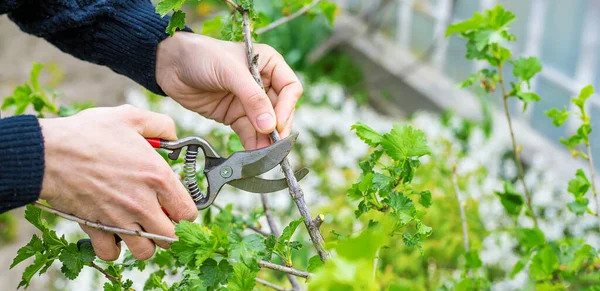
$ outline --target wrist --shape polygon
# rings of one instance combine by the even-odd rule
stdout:
[[[159,43],[157,47],[156,58],[156,66],[155,70],[156,81],[163,91],[168,94],[168,90],[169,84],[178,79],[179,73],[178,69],[180,66],[181,61],[186,61],[186,48],[190,47],[192,33],[182,31],[178,31],[172,36],[166,38]]]
[[[44,142],[44,160],[46,161],[44,169],[44,173],[42,183],[42,188],[40,194],[40,199],[49,200],[53,198],[54,191],[51,190],[54,188],[53,183],[54,169],[53,158],[56,154],[57,150],[57,143],[60,148],[60,130],[57,130],[57,122],[59,122],[58,118],[47,119],[39,119],[39,122]]]

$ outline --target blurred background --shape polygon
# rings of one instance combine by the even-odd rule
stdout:
[[[544,220],[539,226],[556,237],[579,233],[598,246],[597,234],[588,230],[598,228],[589,219],[576,219],[571,213],[559,211],[570,198],[565,190],[568,178],[582,165],[558,141],[577,130],[578,124],[570,119],[568,126],[556,128],[544,114],[549,108],[571,106],[570,99],[585,85],[592,84],[600,89],[600,1],[590,0],[337,0],[338,10],[333,26],[324,18],[301,17],[261,36],[258,40],[277,48],[302,79],[306,92],[296,116],[295,130],[300,132],[299,147],[291,164],[308,166],[314,173],[306,182],[308,200],[317,209],[324,211],[340,198],[359,173],[356,164],[369,150],[350,131],[350,125],[359,120],[381,131],[388,130],[393,122],[409,122],[426,131],[438,156],[458,161],[461,185],[469,197],[468,211],[475,238],[479,238],[483,263],[494,267],[498,290],[518,289],[524,278],[507,279],[505,272],[517,258],[510,255],[514,242],[494,230],[503,228],[503,210],[493,193],[501,188],[502,180],[515,180],[516,169],[510,158],[509,142],[499,96],[485,96],[482,89],[458,89],[457,85],[485,64],[465,60],[464,41],[456,37],[445,38],[444,34],[448,24],[470,18],[473,13],[500,4],[518,16],[510,30],[518,37],[512,48],[513,55],[539,56],[545,69],[532,82],[532,89],[542,97],[542,101],[531,105],[524,112],[518,100],[511,99],[517,137],[522,144],[528,182],[535,191],[534,204],[544,208]],[[215,132],[229,132],[225,128],[185,111],[166,98],[157,98],[141,89],[138,85],[106,68],[83,62],[63,53],[43,40],[23,33],[5,16],[0,16],[0,102],[18,85],[27,80],[33,61],[47,64],[43,80],[58,91],[57,103],[92,102],[99,106],[112,106],[128,103],[171,114],[184,133],[220,136]],[[441,254],[445,263],[428,261],[424,255],[422,265],[402,268],[403,274],[415,274],[414,280],[421,282],[441,281],[447,274],[440,271],[438,277],[419,277],[434,264],[441,270],[456,264],[460,245],[460,219],[456,208],[439,207],[433,211],[429,226],[448,225],[425,246],[426,252]],[[35,229],[22,219],[22,208],[0,218],[0,282],[16,287],[25,263],[5,273],[17,250],[29,240]],[[190,26],[198,33],[203,32],[203,21],[228,13],[219,0],[207,0],[187,7]],[[258,9],[271,19],[277,19],[292,12],[280,1],[256,0]],[[437,173],[426,165],[420,184],[437,190],[439,201],[454,201],[452,195],[443,196],[452,185],[430,182]],[[54,283],[51,275],[33,281],[31,290],[63,289],[74,290],[70,282]],[[589,110],[593,127],[600,126],[600,99],[593,95]],[[288,198],[280,195],[273,204],[283,213],[292,210]],[[592,133],[593,153],[600,156],[600,130]],[[337,218],[328,217],[333,226],[353,214],[341,212]],[[64,233],[76,232],[77,225],[58,223]],[[457,233],[451,244],[440,239],[448,234],[443,231]],[[222,204],[237,201],[235,193],[224,198]],[[415,258],[414,252],[402,250],[403,254]],[[600,159],[596,159],[596,167],[600,169]],[[11,112],[3,112],[2,117],[10,116]]]

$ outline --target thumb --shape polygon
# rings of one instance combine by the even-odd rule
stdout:
[[[151,111],[145,110],[129,105],[122,105],[120,108],[124,118],[131,126],[135,128],[138,133],[144,137],[151,138],[159,138],[169,140],[173,140],[177,139],[176,132],[176,127],[172,118],[165,114],[156,113]]]
[[[243,69],[239,72],[246,72],[241,76],[237,76],[236,78],[232,78],[231,88],[231,92],[238,97],[249,119],[256,131],[262,134],[269,134],[275,130],[276,120],[273,106],[265,91],[259,86],[247,69]]]

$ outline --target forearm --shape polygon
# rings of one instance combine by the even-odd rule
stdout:
[[[9,0],[0,2],[0,14],[2,10],[3,3],[18,3],[12,5],[12,10],[4,8],[10,17],[23,31],[43,38],[63,51],[83,60],[108,67],[118,73],[126,76],[153,92],[158,94],[165,95],[156,82],[155,72],[156,66],[156,50],[159,42],[169,36],[165,31],[168,24],[169,17],[162,18],[156,13],[152,4],[149,0],[66,0],[26,1]]]
[[[0,213],[22,206],[37,200],[39,196],[42,186],[44,170],[44,150],[43,139],[39,123],[36,117],[31,115],[25,115],[21,116],[0,119]]]

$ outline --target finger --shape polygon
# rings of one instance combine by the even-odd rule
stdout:
[[[247,114],[241,102],[240,98],[234,98],[226,109],[227,111],[225,119],[224,124],[231,125],[233,122],[241,117],[246,116]],[[278,97],[276,93],[271,89],[266,91],[272,105],[277,104]],[[256,131],[256,129],[252,126],[252,130]]]
[[[154,255],[155,249],[155,244],[149,239],[137,236],[121,235],[122,238],[125,242],[134,257],[139,260],[146,260],[150,258]],[[122,226],[122,228],[128,229],[139,230],[143,230],[139,225],[135,224],[136,225],[130,225]]]
[[[241,140],[242,144],[246,150],[252,150],[257,148],[257,133],[252,126],[252,125],[248,118],[245,116],[238,119],[232,123],[231,128],[237,133]]]
[[[155,187],[159,204],[165,209],[171,219],[177,222],[183,220],[192,221],[196,219],[198,215],[198,209],[186,188],[183,185],[179,179],[165,163],[164,168],[161,172],[164,172],[163,176],[165,177],[159,187]],[[170,228],[173,228],[173,224],[169,221],[161,220],[161,224],[156,227],[165,231]],[[162,210],[157,207],[150,212],[159,216],[163,215]]]
[[[286,126],[291,126],[291,119],[293,119],[293,114],[292,114],[295,110],[298,101],[302,94],[302,89],[300,83],[292,83],[287,86],[283,88],[279,93],[279,97],[278,102],[275,107],[275,110],[278,122],[277,127],[278,132],[283,132],[286,130]]]
[[[293,121],[295,114],[295,110],[293,110],[288,119],[288,120],[283,129],[280,133],[280,136],[282,139],[288,137],[290,134],[292,129]]]
[[[258,133],[268,134],[275,130],[276,124],[276,119],[272,104],[267,95],[260,87],[246,68],[241,67],[234,72],[241,72],[242,76],[231,77],[231,90],[239,99],[252,125]]]
[[[127,104],[120,106],[124,120],[125,120],[135,128],[140,135],[151,138],[160,138],[168,140],[173,140],[177,139],[176,132],[176,127],[174,121],[170,117],[165,114],[156,113],[151,111],[141,109]]]
[[[268,135],[264,135],[260,134],[257,137],[257,143],[256,147],[259,148],[263,148],[271,144],[271,140],[269,136]]]
[[[147,231],[151,233],[157,234],[173,238],[176,238],[175,233],[175,226],[169,217],[160,209],[159,205],[156,205],[152,210],[148,212],[154,214],[148,216],[141,222],[141,226]],[[153,241],[155,244],[164,249],[170,248],[170,243],[162,241]]]
[[[105,261],[112,261],[117,260],[121,252],[120,243],[117,244],[113,234],[108,232],[93,228],[84,225],[80,225],[83,231],[90,237],[94,251],[99,258]]]

